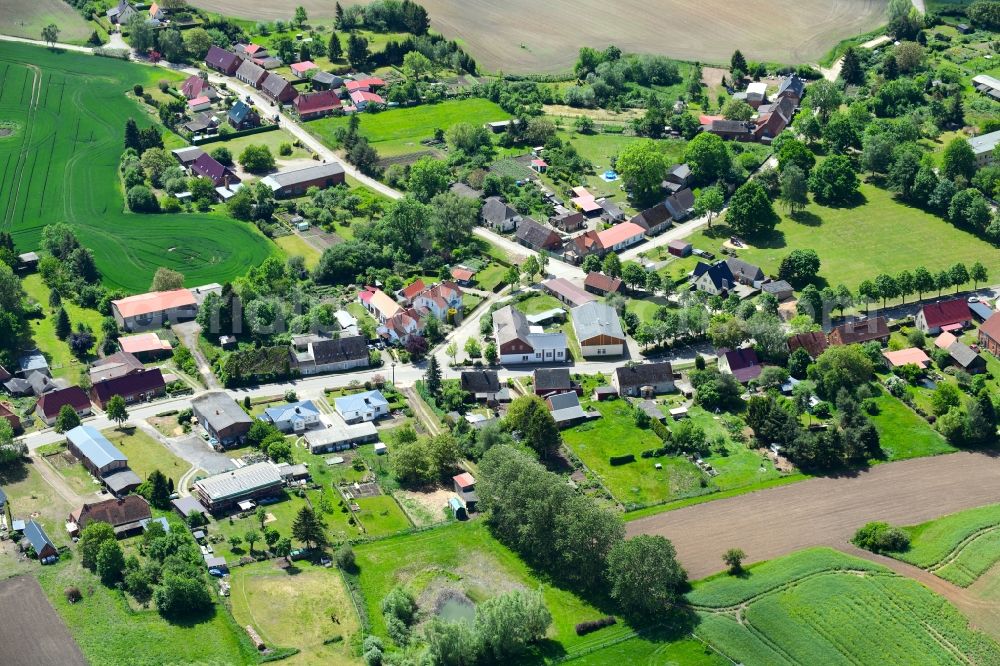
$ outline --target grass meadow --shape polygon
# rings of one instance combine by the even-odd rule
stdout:
[[[20,252],[38,248],[42,228],[51,221],[65,221],[75,228],[82,244],[92,250],[107,285],[135,293],[147,290],[157,267],[164,266],[184,273],[187,286],[230,280],[279,250],[252,226],[229,219],[220,213],[139,215],[125,212],[117,172],[124,122],[131,116],[143,127],[151,124],[144,111],[124,96],[134,83],[154,88],[160,78],[177,79],[178,74],[110,59],[54,51],[30,45],[4,43],[0,45],[0,116],[19,125],[13,136],[0,139],[0,229],[11,231]]]
[[[398,108],[372,114],[360,113],[360,134],[368,139],[382,157],[392,157],[425,150],[420,141],[433,138],[436,129],[446,130],[453,125],[464,122],[479,125],[488,122],[509,119],[510,115],[493,102],[484,99],[472,98],[417,106],[410,108]],[[328,145],[335,145],[334,134],[337,128],[347,126],[349,118],[342,116],[325,118],[308,123],[304,126]]]
[[[823,548],[804,551],[750,567],[742,578],[721,574],[695,583],[687,598],[696,608],[701,619],[693,632],[734,662],[753,664],[875,664],[898,663],[903,654],[908,664],[951,664],[967,660],[973,663],[996,663],[1000,656],[1000,647],[985,635],[969,628],[968,622],[952,605],[915,581],[894,574],[879,565]]]
[[[957,451],[943,437],[909,407],[887,392],[875,399],[879,409],[879,414],[870,417],[879,434],[881,446],[888,460],[897,460],[943,454]]]
[[[939,577],[963,587],[968,587],[1000,560],[1000,503],[960,512],[921,524],[905,528],[912,538],[908,552],[893,553],[892,557],[931,571]]]
[[[112,428],[104,431],[105,437],[127,456],[130,468],[142,479],[146,479],[156,468],[177,485],[181,478],[191,467],[190,463],[178,457],[162,444],[138,428],[126,425],[123,429]]]
[[[40,274],[36,273],[25,276],[21,283],[29,298],[41,304],[46,315],[42,318],[29,320],[33,341],[48,356],[51,372],[54,377],[67,379],[76,382],[82,372],[88,367],[73,355],[67,342],[58,338],[55,332],[55,320],[48,305],[50,290],[43,282]],[[95,331],[100,331],[103,318],[96,310],[83,308],[66,299],[62,303],[73,325],[83,323],[89,326]]]
[[[1000,255],[993,246],[970,233],[959,229],[939,217],[897,202],[891,193],[869,184],[861,184],[864,203],[850,208],[830,208],[811,202],[795,220],[782,212],[780,222],[774,231],[760,238],[750,238],[751,246],[737,252],[740,258],[760,266],[767,273],[776,275],[781,260],[793,249],[809,248],[816,251],[821,259],[820,281],[833,286],[843,283],[854,291],[864,279],[873,279],[879,272],[893,274],[923,265],[933,272],[950,267],[957,262],[972,263],[980,260],[994,277],[1000,275]],[[722,224],[713,224],[710,237],[704,230],[688,239],[697,247],[715,252],[731,234],[723,219]]]

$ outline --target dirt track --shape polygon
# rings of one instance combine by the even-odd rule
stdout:
[[[773,558],[804,548],[821,545],[843,547],[858,527],[871,520],[883,520],[896,524],[915,524],[968,508],[1000,502],[1000,458],[974,453],[958,453],[949,455],[881,465],[847,478],[820,478],[731,498],[714,501],[640,519],[626,525],[629,536],[642,533],[665,535],[674,543],[681,561],[693,580],[723,569],[721,554],[730,547],[740,547],[748,554],[747,563]]]
[[[86,666],[87,662],[69,633],[67,628],[50,603],[36,580],[30,576],[20,576],[0,582],[0,608],[4,609],[3,620],[0,624],[0,662],[6,666]]]
[[[793,63],[816,60],[840,40],[867,31],[884,22],[884,0],[762,0],[691,2],[687,0],[507,0],[499,3],[494,0],[420,0],[431,16],[433,29],[452,39],[459,38],[485,69],[509,72],[561,72],[571,69],[581,46],[601,48],[613,43],[626,52],[656,53],[683,59],[726,63],[735,48],[740,48],[747,58]],[[259,20],[291,19],[295,6],[302,4],[311,18],[331,18],[335,4],[326,0],[194,0],[190,4],[224,14]]]

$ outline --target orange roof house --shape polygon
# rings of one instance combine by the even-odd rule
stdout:
[[[604,248],[616,250],[622,249],[640,242],[643,238],[645,231],[641,226],[632,222],[625,222],[598,233],[598,237]]]
[[[169,352],[173,349],[170,341],[161,340],[155,333],[151,332],[136,335],[120,337],[118,341],[122,351],[138,356],[149,354],[155,355],[160,353]]]
[[[128,331],[160,328],[166,320],[175,323],[181,320],[194,318],[197,314],[197,301],[189,289],[179,289],[170,291],[148,293],[112,301],[112,313],[120,327]]]
[[[927,368],[930,364],[930,359],[925,352],[921,349],[915,347],[894,351],[884,351],[883,355],[895,369],[907,365],[916,365],[922,368]]]

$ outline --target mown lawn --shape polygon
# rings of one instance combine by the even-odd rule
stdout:
[[[91,664],[162,664],[168,654],[170,663],[243,664],[256,662],[257,656],[246,635],[223,606],[216,604],[206,616],[173,623],[164,619],[155,609],[133,611],[120,593],[101,584],[98,578],[80,566],[79,559],[40,569],[39,581],[48,598],[69,627],[70,632]],[[68,586],[78,587],[84,595],[82,601],[72,604],[67,601],[64,592]]]
[[[419,143],[423,140],[432,139],[436,129],[446,130],[453,125],[464,122],[476,125],[508,119],[510,115],[493,102],[478,98],[471,98],[405,108],[392,109],[378,113],[360,113],[360,133],[369,140],[381,156],[393,156],[422,151],[426,148]],[[334,132],[339,127],[347,127],[349,117],[330,117],[308,123],[306,127],[328,145],[335,145]]]
[[[300,256],[304,259],[306,268],[311,270],[319,263],[322,252],[310,244],[298,234],[292,233],[286,235],[275,237],[274,241],[287,257],[296,256]]]
[[[497,263],[492,263],[476,274],[475,281],[480,289],[488,291],[494,291],[504,278],[507,268]]]
[[[191,467],[190,463],[177,456],[162,444],[138,428],[126,426],[121,430],[115,428],[102,432],[118,449],[128,457],[129,467],[144,481],[153,471],[157,469],[176,484]]]
[[[219,147],[225,147],[230,150],[234,161],[238,163],[240,154],[250,145],[262,145],[268,148],[277,161],[307,158],[312,154],[309,150],[295,146],[296,138],[283,128],[272,131],[232,138],[221,141],[209,143],[202,146],[205,151],[210,153]],[[292,148],[292,155],[284,156],[278,154],[281,144],[289,144]]]
[[[698,607],[700,622],[693,632],[735,662],[761,664],[896,664],[902,654],[910,664],[955,664],[956,652],[977,663],[993,663],[1000,659],[1000,648],[992,639],[969,628],[968,621],[952,605],[915,581],[896,575],[881,566],[827,549],[810,549],[751,567],[743,578],[721,574],[697,583],[687,599]],[[745,603],[741,623],[731,614],[711,610]]]
[[[373,537],[388,535],[412,527],[411,523],[393,497],[388,495],[380,495],[375,497],[359,498],[355,500],[360,509],[356,517],[360,520],[366,534]]]
[[[233,616],[240,626],[253,625],[268,645],[302,650],[288,662],[298,664],[313,664],[354,663],[351,652],[351,640],[359,628],[359,621],[338,569],[316,566],[303,561],[295,563],[295,569],[283,570],[277,568],[269,561],[233,569],[232,575],[231,603]]]
[[[780,261],[793,249],[814,249],[822,261],[819,277],[832,287],[843,283],[854,291],[863,279],[872,279],[881,272],[893,274],[923,265],[933,272],[947,268],[960,261],[968,265],[981,261],[994,277],[1000,274],[1000,253],[988,243],[965,231],[958,229],[941,218],[897,202],[890,192],[868,184],[861,184],[863,204],[850,208],[831,208],[810,203],[796,221],[782,212],[780,222],[773,232],[762,237],[749,239],[752,245],[738,252],[740,258],[759,265],[769,274],[776,274]],[[722,241],[731,235],[723,221],[714,226],[711,238],[703,230],[688,239],[697,247],[718,253]]]
[[[886,453],[889,460],[897,460],[942,454],[957,451],[922,418],[906,405],[887,393],[875,398],[880,413],[870,417],[879,433],[881,446]]]

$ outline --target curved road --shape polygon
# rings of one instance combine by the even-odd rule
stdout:
[[[960,453],[878,465],[849,477],[822,477],[725,499],[717,500],[635,520],[627,525],[627,535],[656,534],[669,538],[675,546],[680,560],[693,580],[722,570],[721,554],[731,547],[742,548],[747,554],[747,562],[766,560],[813,546],[845,547],[857,528],[869,521],[880,520],[899,525],[916,524],[965,509],[1000,502],[1000,457],[979,453]]]

